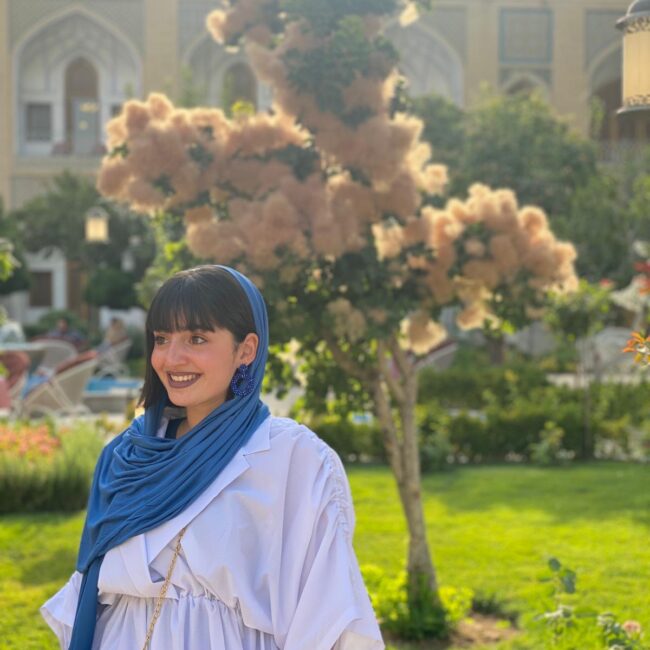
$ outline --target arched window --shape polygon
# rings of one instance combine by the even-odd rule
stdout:
[[[65,125],[66,141],[70,144],[73,154],[92,154],[99,143],[99,118],[98,75],[93,65],[83,58],[77,58],[68,65],[65,72]]]
[[[68,155],[72,153],[98,155],[103,154],[103,126],[116,108],[130,95],[139,95],[141,63],[136,49],[131,42],[87,8],[76,6],[56,17],[35,25],[15,47],[16,73],[14,77],[16,104],[16,112],[19,117],[19,128],[16,134],[16,146],[19,154],[29,156]]]
[[[425,96],[433,93],[441,95],[459,106],[463,106],[464,90],[464,67],[457,52],[450,46],[439,32],[426,21],[424,17],[404,28],[396,21],[386,27],[385,35],[397,49],[400,61],[399,66],[401,72],[407,78],[409,86],[409,94],[414,97]]]
[[[229,114],[234,103],[240,100],[247,102],[256,110],[264,111],[270,108],[272,103],[272,92],[269,86],[257,80],[250,66],[240,53],[234,53],[229,51],[206,34],[190,46],[183,57],[183,62],[190,72],[189,78],[194,86],[201,89],[201,103],[222,108]]]
[[[222,106],[228,114],[236,102],[245,102],[252,105],[255,110],[257,109],[257,84],[256,79],[249,65],[241,61],[232,64],[224,73],[222,91]]]

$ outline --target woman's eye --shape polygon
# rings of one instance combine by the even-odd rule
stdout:
[[[192,335],[190,340],[192,344],[201,344],[206,342],[206,340],[203,336],[197,335]]]
[[[160,345],[164,344],[166,340],[164,336],[160,335],[154,335],[154,345]]]

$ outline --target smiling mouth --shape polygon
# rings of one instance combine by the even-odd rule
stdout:
[[[167,372],[167,376],[170,387],[175,388],[182,388],[187,387],[193,384],[200,378],[201,374],[191,373],[173,373]]]

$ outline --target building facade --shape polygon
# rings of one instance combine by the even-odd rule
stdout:
[[[143,97],[151,91],[164,91],[176,98],[190,87],[202,104],[223,105],[238,97],[250,98],[259,108],[271,104],[271,93],[257,83],[242,53],[227,52],[210,38],[204,26],[205,17],[217,4],[215,0],[0,0],[0,193],[7,207],[16,207],[42,190],[44,181],[64,169],[93,175],[103,152],[103,125],[129,97]],[[565,115],[583,133],[589,130],[595,104],[601,107],[602,120],[599,135],[605,142],[635,136],[614,114],[620,103],[621,38],[614,25],[627,8],[630,0],[436,0],[434,11],[405,28],[395,20],[386,24],[386,33],[399,50],[412,95],[438,92],[461,106],[471,105],[483,84],[511,93],[538,87],[560,114]]]
[[[246,99],[262,109],[273,102],[270,89],[257,82],[243,52],[229,51],[215,43],[205,28],[205,16],[218,5],[218,0],[0,0],[0,195],[7,209],[15,208],[42,191],[49,180],[64,170],[94,176],[104,153],[104,126],[128,98],[144,98],[151,91],[163,91],[173,99],[215,106],[231,106],[236,99]],[[404,28],[396,18],[386,23],[385,31],[400,53],[402,71],[408,79],[412,96],[439,93],[462,108],[473,105],[484,85],[508,93],[537,90],[582,133],[595,132],[608,150],[638,138],[650,139],[649,119],[632,122],[615,115],[621,101],[621,37],[614,24],[625,12],[631,0],[434,0],[434,10]],[[33,278],[31,291],[4,301],[12,316],[29,323],[50,308],[84,309],[81,302],[82,270],[71,266],[61,255],[33,256],[28,261]],[[596,130],[593,125],[594,114],[601,115]]]

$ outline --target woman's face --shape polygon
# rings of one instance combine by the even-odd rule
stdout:
[[[195,331],[183,330],[175,332],[155,331],[151,363],[166,390],[171,402],[178,406],[186,407],[188,423],[193,426],[226,400],[231,380],[238,366],[242,364],[249,364],[254,360],[257,348],[258,338],[255,334],[249,334],[241,344],[237,345],[231,332],[224,329],[217,329],[213,331]]]

